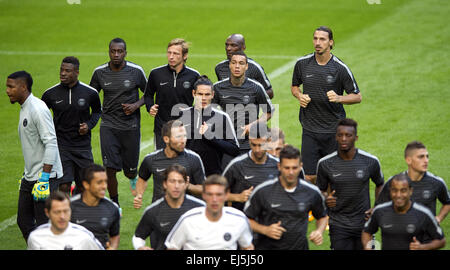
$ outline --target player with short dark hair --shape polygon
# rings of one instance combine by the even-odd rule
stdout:
[[[309,239],[317,245],[321,245],[323,241],[322,235],[327,225],[327,216],[323,196],[317,187],[304,180],[298,178],[302,167],[302,159],[299,150],[291,145],[287,145],[281,150],[278,168],[280,175],[272,180],[264,182],[256,187],[246,204],[244,210],[249,219],[253,231],[258,233],[255,244],[255,249],[266,250],[285,250],[289,249],[302,250],[308,249],[307,231],[308,229],[308,212],[311,211],[317,220],[316,229],[310,233]]]
[[[97,164],[92,164],[84,170],[84,174],[82,180],[83,192],[74,196],[71,200],[72,216],[70,222],[83,226],[93,233],[105,249],[109,249],[114,250],[118,249],[120,238],[120,211],[118,205],[105,197],[108,182],[105,168]]]
[[[226,113],[211,106],[211,101],[214,96],[213,83],[205,76],[201,76],[195,83],[192,92],[195,101],[194,106],[181,111],[182,115],[179,119],[187,129],[187,139],[186,148],[196,152],[202,159],[205,169],[206,176],[213,174],[221,174],[222,170],[221,161],[224,153],[234,157],[239,155],[239,144],[237,140],[234,128],[230,118]]]
[[[130,181],[130,191],[135,195],[135,187],[137,180],[137,169],[139,160],[140,144],[140,108],[144,103],[144,97],[139,98],[139,89],[144,93],[147,81],[144,70],[139,66],[129,61],[125,60],[127,53],[125,40],[119,38],[115,38],[109,42],[109,53],[110,61],[100,66],[95,69],[91,79],[90,86],[94,87],[99,93],[102,89],[104,94],[102,120],[100,128],[100,141],[103,160],[103,164],[106,168],[108,179],[108,191],[111,199],[119,205],[118,191],[117,172],[123,169],[125,175]]]
[[[167,49],[167,54],[168,64],[155,68],[151,71],[148,77],[148,81],[144,95],[145,99],[146,108],[150,115],[155,118],[154,123],[154,128],[155,150],[164,149],[165,145],[161,131],[163,124],[169,121],[177,119],[179,116],[180,109],[192,106],[194,99],[192,95],[192,91],[194,84],[200,75],[197,71],[187,66],[186,62],[188,58],[189,44],[184,39],[176,38],[169,42]]]
[[[353,75],[349,68],[341,60],[331,53],[334,43],[332,31],[328,27],[322,26],[314,30],[313,41],[315,52],[299,58],[294,68],[291,90],[293,96],[299,100],[300,106],[299,119],[302,126],[302,154],[305,158],[304,168],[307,180],[315,184],[317,163],[319,159],[335,151],[337,146],[335,139],[335,133],[338,120],[345,118],[346,114],[343,105],[353,104],[361,102],[361,94]],[[303,85],[302,90],[300,90],[300,85]]]
[[[406,174],[402,173],[393,177],[389,183],[390,189],[389,189],[392,200],[381,204],[375,207],[372,215],[365,225],[362,234],[362,244],[365,249],[372,249],[371,239],[373,234],[377,232],[379,227],[381,230],[382,250],[423,250],[438,249],[444,247],[446,241],[442,230],[433,215],[428,208],[415,201],[412,201],[411,197],[413,192],[412,183]]]
[[[331,248],[335,250],[361,250],[361,232],[365,221],[372,211],[369,192],[370,179],[376,185],[375,192],[375,198],[377,198],[384,182],[384,178],[378,158],[354,146],[358,138],[357,131],[357,122],[351,119],[343,119],[338,122],[335,136],[338,146],[338,150],[320,159],[317,166],[317,186],[323,193],[326,200],[326,204],[328,208]]]
[[[440,177],[435,175],[428,171],[429,155],[428,151],[423,143],[418,141],[412,141],[405,146],[404,157],[408,167],[407,171],[403,172],[409,180],[413,190],[411,198],[412,200],[425,206],[436,216],[436,220],[440,223],[443,221],[450,211],[450,195],[445,181]],[[391,200],[389,188],[390,188],[389,184],[392,178],[390,178],[386,183],[381,191],[376,203],[380,204]],[[438,215],[436,215],[437,211],[436,206],[437,199],[443,204]]]
[[[77,185],[74,193],[78,193],[82,191],[82,186],[81,182],[82,174],[82,170],[94,162],[92,153],[91,140],[91,131],[96,125],[101,115],[101,102],[97,90],[78,80],[80,62],[76,57],[68,56],[62,60],[59,73],[60,77],[60,83],[46,90],[43,94],[41,99],[46,103],[47,107],[53,111],[53,118],[64,175],[59,185],[59,190],[69,193],[72,181]]]
[[[230,77],[230,71],[229,64],[233,52],[241,51],[245,51],[246,48],[244,35],[235,33],[229,36],[226,40],[225,47],[227,59],[222,61],[215,66],[215,71],[218,81],[220,81],[226,78]],[[262,66],[252,59],[250,57],[248,60],[248,68],[246,72],[246,77],[253,79],[257,81],[263,86],[267,93],[267,94],[271,100],[274,95],[273,91],[272,86]]]
[[[11,104],[18,103],[21,105],[18,129],[24,160],[24,169],[19,191],[19,197],[17,217],[17,223],[26,242],[31,231],[39,225],[46,223],[48,219],[44,212],[44,200],[49,196],[50,192],[56,191],[58,187],[58,179],[63,176],[63,172],[58,149],[57,139],[51,113],[44,102],[34,96],[31,91],[33,82],[31,75],[25,71],[18,71],[9,75],[6,81],[6,93],[10,100]]]
[[[103,250],[102,246],[92,233],[85,228],[79,225],[70,222],[71,214],[70,201],[67,193],[57,191],[50,194],[45,203],[45,213],[51,222],[41,225],[31,232],[27,242],[27,250]]]
[[[224,206],[229,193],[229,189],[227,181],[223,176],[217,175],[210,175],[203,183],[202,199],[206,202],[206,206],[194,208],[182,215],[167,237],[165,244],[168,249],[199,250],[234,250],[238,248],[249,250],[255,249],[252,243],[252,232],[249,225],[247,217],[241,211],[231,207]]]
[[[136,229],[132,240],[134,248],[138,250],[143,250],[154,249],[158,250],[165,249],[164,243],[167,236],[182,214],[193,208],[206,205],[203,201],[185,193],[186,189],[189,184],[186,168],[176,163],[169,166],[164,172],[164,177],[163,184],[165,191],[165,196],[157,200],[146,208]],[[145,244],[145,238],[150,237],[151,248]]]
[[[230,77],[215,83],[214,88],[215,94],[212,103],[217,104],[228,114],[233,121],[234,126],[239,143],[241,153],[245,153],[249,151],[248,134],[250,125],[257,121],[262,122],[266,122],[271,118],[274,108],[262,85],[254,80],[246,77],[245,72],[248,68],[248,59],[244,52],[238,51],[232,53],[229,66],[230,68]],[[264,113],[259,117],[260,111]]]
[[[142,199],[150,178],[153,174],[153,190],[152,203],[165,196],[163,187],[164,172],[169,166],[176,163],[185,167],[189,178],[189,183],[187,190],[190,194],[198,196],[201,194],[201,185],[205,179],[205,173],[203,164],[199,155],[193,151],[185,148],[186,144],[186,131],[181,121],[177,120],[172,120],[164,124],[162,130],[164,139],[166,146],[164,149],[157,150],[147,155],[142,162],[139,169],[139,179],[136,186],[137,194],[134,199],[134,208],[139,209],[142,205]]]
[[[250,127],[249,136],[250,151],[233,159],[224,170],[223,174],[226,178],[230,186],[229,202],[232,202],[232,206],[242,211],[245,203],[254,189],[260,184],[273,179],[278,176],[278,159],[267,153],[267,142],[269,135],[267,124],[261,124],[257,122]]]

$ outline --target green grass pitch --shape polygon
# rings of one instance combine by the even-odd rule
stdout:
[[[448,103],[450,99],[449,84],[450,5],[446,1],[432,0],[382,0],[378,1],[348,0],[225,1],[209,0],[185,1],[173,0],[133,1],[79,0],[80,4],[70,4],[65,0],[0,0],[0,78],[5,88],[6,76],[17,70],[27,70],[34,78],[33,94],[41,98],[43,91],[59,81],[59,67],[63,56],[74,55],[80,59],[80,80],[88,84],[95,67],[108,61],[107,44],[113,37],[122,37],[127,41],[128,53],[127,59],[142,66],[147,74],[153,68],[167,63],[165,52],[167,44],[172,38],[183,37],[192,43],[187,64],[215,81],[214,65],[225,58],[224,41],[229,34],[238,32],[246,36],[247,54],[263,65],[276,93],[272,103],[278,104],[279,124],[286,134],[288,143],[300,147],[301,129],[298,119],[298,102],[291,96],[290,87],[294,60],[313,51],[312,42],[313,29],[321,25],[328,25],[334,30],[335,46],[332,52],[350,67],[362,91],[363,100],[361,104],[346,107],[348,115],[359,122],[358,147],[375,155],[380,159],[385,178],[407,169],[402,154],[406,143],[416,139],[424,142],[430,153],[430,171],[444,179],[450,186],[449,129],[450,115]],[[20,106],[10,104],[4,91],[0,98],[0,243],[1,250],[25,249],[26,245],[14,220],[17,211],[18,181],[23,171],[23,160],[17,129]],[[119,179],[120,202],[123,209],[120,249],[132,249],[131,238],[143,211],[134,209],[126,178],[120,172]],[[142,109],[141,132],[143,142],[152,141],[153,119]],[[95,161],[101,163],[98,126],[93,131],[92,143]],[[326,231],[324,245],[309,244],[311,249],[329,249],[329,239]],[[450,228],[450,217],[441,224],[448,239]],[[153,145],[141,150],[141,159],[153,150]],[[151,191],[147,189],[144,200],[149,204]]]

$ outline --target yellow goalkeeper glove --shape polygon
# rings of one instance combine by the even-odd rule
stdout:
[[[43,172],[42,171],[39,179],[35,184],[33,187],[32,194],[35,201],[45,201],[50,194],[49,183],[50,173]]]

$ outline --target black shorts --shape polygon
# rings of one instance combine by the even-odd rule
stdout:
[[[101,126],[100,129],[100,140],[103,164],[106,168],[111,168],[119,171],[123,169],[125,174],[137,174],[137,169],[139,160],[140,144],[140,129],[132,130],[122,130]]]
[[[336,250],[363,250],[361,239],[362,228],[359,230],[351,229],[337,226],[329,225],[329,233],[330,237],[331,249]]]
[[[317,165],[318,161],[323,157],[337,150],[337,143],[335,138],[335,134],[327,133],[317,133],[309,131],[303,129],[301,151],[304,171],[306,175],[316,175]]]
[[[70,183],[74,180],[77,186],[81,186],[81,181],[83,177],[82,174],[84,169],[86,168],[94,162],[92,152],[91,150],[77,150],[61,149],[60,147],[59,151],[64,175],[61,179],[59,184],[66,183]]]

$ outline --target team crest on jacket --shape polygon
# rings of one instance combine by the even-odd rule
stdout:
[[[231,239],[231,234],[227,232],[228,233],[223,234],[225,235],[223,236],[225,241],[230,241]]]
[[[356,177],[360,179],[362,179],[364,176],[364,171],[362,170],[357,170],[356,173]]]
[[[330,75],[329,74],[326,78],[327,83],[334,83],[336,79],[334,77]]]
[[[406,228],[406,231],[409,233],[413,233],[416,229],[415,225],[413,224],[408,224]]]
[[[185,89],[189,89],[191,85],[192,84],[188,81],[184,81],[186,82],[183,82],[183,86]]]
[[[127,88],[131,86],[131,82],[128,80],[126,80],[123,82],[125,87],[127,87]]]
[[[78,101],[78,105],[81,107],[82,107],[86,104],[86,100],[84,98],[80,98]]]
[[[102,217],[100,221],[100,224],[104,227],[106,227],[108,224],[108,218],[106,217]]]
[[[23,121],[23,126],[26,127],[28,123],[27,119],[25,118]]]

